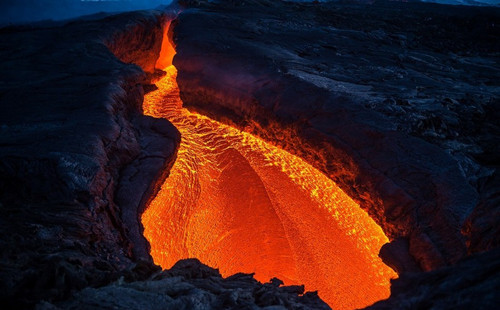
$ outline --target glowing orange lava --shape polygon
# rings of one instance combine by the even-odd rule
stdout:
[[[145,95],[144,110],[147,115],[168,118],[181,132],[182,140],[177,159],[159,193],[142,216],[145,236],[151,244],[151,254],[157,264],[167,269],[180,259],[194,257],[211,266],[218,268],[224,277],[239,272],[253,273],[260,282],[277,276],[288,285],[305,284],[306,290],[318,290],[321,297],[334,309],[351,309],[363,307],[389,296],[389,279],[397,276],[377,255],[381,246],[388,241],[380,227],[331,180],[303,160],[256,137],[182,108],[177,85],[175,67],[169,66],[165,77],[157,82],[158,90]]]

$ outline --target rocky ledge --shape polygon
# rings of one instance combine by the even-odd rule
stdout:
[[[500,102],[500,29],[500,10],[496,8],[455,7],[418,3],[376,2],[370,5],[330,3],[295,3],[284,1],[247,0],[243,1],[184,1],[189,7],[178,16],[173,38],[177,47],[174,63],[178,70],[178,82],[184,104],[189,108],[254,133],[304,158],[329,176],[376,220],[393,241],[381,253],[386,262],[401,272],[433,269],[456,263],[470,252],[479,252],[498,246],[498,198],[500,189],[497,181],[499,133],[497,106]]]
[[[196,260],[185,260],[179,262],[169,270],[156,273],[145,281],[126,282],[122,280],[100,288],[87,288],[75,294],[69,299],[55,304],[44,302],[38,305],[38,310],[82,309],[188,309],[192,310],[227,309],[265,309],[270,310],[299,309],[303,310],[314,309],[331,309],[319,299],[316,293],[304,293],[304,286],[281,286],[282,282],[274,278],[268,283],[262,284],[256,281],[251,274],[239,274],[223,279],[217,271],[200,263]],[[452,267],[448,267],[425,273],[404,274],[399,280],[393,282],[391,295],[389,299],[376,303],[366,310],[397,309],[496,309],[498,304],[498,295],[496,290],[500,285],[500,248],[487,253],[471,257]]]
[[[85,287],[105,285],[121,277],[130,280],[147,278],[159,268],[152,263],[138,216],[145,204],[165,177],[174,160],[180,137],[178,131],[166,120],[147,117],[142,114],[143,86],[149,83],[149,75],[136,65],[123,63],[114,54],[129,62],[138,64],[151,73],[160,51],[166,15],[161,12],[137,12],[113,16],[93,16],[84,20],[0,29],[0,110],[0,280],[0,303],[3,309],[29,307],[41,300],[60,300]]]
[[[128,309],[132,310],[155,309],[184,309],[194,310],[227,309],[261,309],[274,310],[295,309],[300,310],[319,309],[331,309],[319,299],[317,293],[304,293],[304,286],[282,286],[283,282],[275,278],[271,279],[269,283],[262,284],[254,279],[252,274],[236,274],[224,279],[218,271],[202,264],[196,259],[180,260],[169,270],[155,274],[146,281],[127,282],[119,281],[107,286],[96,289],[92,288],[87,288],[76,294],[69,300],[55,304],[43,303],[39,305],[38,310],[77,309]]]

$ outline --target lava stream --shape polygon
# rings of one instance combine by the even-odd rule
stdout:
[[[145,96],[144,110],[147,115],[167,118],[178,128],[182,137],[177,159],[167,179],[159,192],[142,216],[145,236],[151,244],[151,254],[155,262],[165,268],[169,268],[180,259],[194,257],[211,266],[218,268],[224,277],[238,272],[253,273],[260,282],[277,276],[288,285],[305,284],[306,290],[318,290],[321,297],[334,309],[351,309],[363,307],[389,296],[389,279],[397,275],[378,258],[379,249],[388,240],[379,226],[331,180],[303,160],[254,136],[182,108],[177,85],[175,67],[169,66],[165,77],[157,83],[158,89]]]

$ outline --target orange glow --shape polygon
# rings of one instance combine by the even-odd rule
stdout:
[[[306,290],[318,290],[321,297],[334,309],[351,309],[364,307],[389,296],[389,279],[397,276],[377,255],[380,248],[388,240],[379,226],[331,180],[303,160],[254,136],[182,108],[176,78],[176,68],[170,65],[166,70],[168,74],[157,82],[158,90],[145,95],[144,108],[145,114],[169,119],[181,132],[182,140],[177,159],[167,179],[142,216],[145,236],[151,245],[151,254],[155,262],[165,268],[169,268],[180,259],[194,257],[211,266],[218,268],[224,277],[239,272],[254,273],[257,280],[264,282],[275,276],[282,279],[286,285],[305,284]]]
[[[164,31],[162,44],[159,57],[156,62],[155,67],[157,69],[163,70],[171,65],[172,65],[172,61],[174,56],[176,52],[174,48],[170,42],[168,38],[168,32],[170,28],[171,21],[168,21],[164,27]]]

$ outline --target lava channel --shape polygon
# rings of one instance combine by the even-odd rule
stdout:
[[[151,246],[151,254],[156,264],[168,269],[180,259],[195,258],[212,267],[218,268],[224,277],[240,272],[254,273],[257,280],[265,282],[276,276],[287,285],[304,284],[307,291],[319,291],[319,296],[335,309],[351,309],[364,307],[389,296],[390,279],[396,277],[394,271],[384,264],[378,256],[381,246],[388,241],[381,228],[349,197],[328,177],[301,159],[256,137],[183,108],[176,80],[176,68],[171,65],[164,69],[168,73],[156,84],[158,89],[145,95],[144,106],[145,114],[159,118],[167,118],[180,131],[182,139],[177,158],[169,176],[142,216],[144,234]]]

